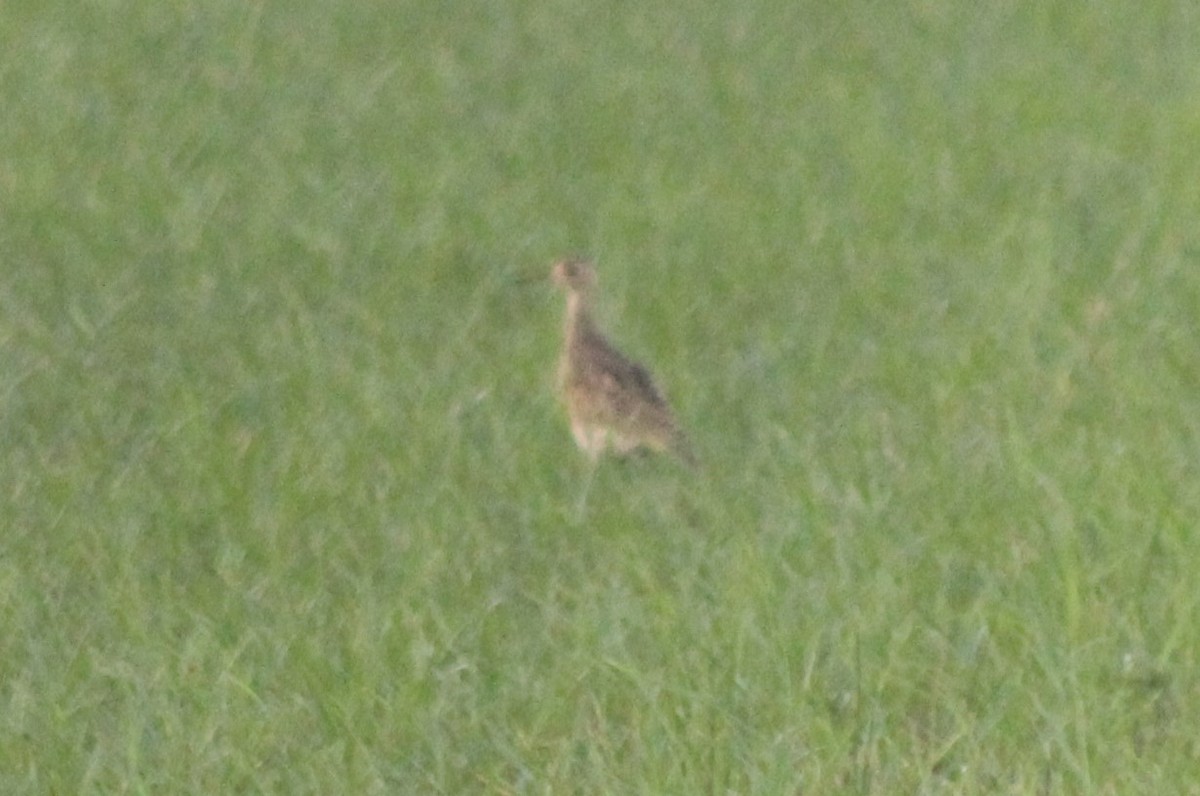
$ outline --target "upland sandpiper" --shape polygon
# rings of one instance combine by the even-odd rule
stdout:
[[[689,443],[661,392],[646,369],[619,352],[601,333],[592,316],[591,300],[596,284],[595,270],[590,263],[580,260],[563,260],[553,267],[552,278],[567,294],[564,341],[558,370],[558,385],[568,413],[575,442],[594,460],[610,446],[619,454],[626,454],[640,448],[677,454],[686,464],[694,466],[696,462]]]

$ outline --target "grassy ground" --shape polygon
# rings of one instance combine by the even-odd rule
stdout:
[[[699,6],[507,1],[451,12],[430,3],[14,2],[0,4],[0,792],[9,793],[1198,793],[1200,425],[1200,164],[1200,14],[1185,3],[719,2]],[[603,462],[579,512],[586,470],[550,392],[561,307],[542,278],[554,257],[574,251],[598,258],[606,319],[625,348],[654,364],[708,464],[699,476],[666,461]]]

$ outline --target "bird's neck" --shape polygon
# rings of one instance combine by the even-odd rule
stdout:
[[[568,292],[565,325],[567,346],[572,346],[582,337],[595,333],[595,327],[587,299],[580,291],[573,291]]]

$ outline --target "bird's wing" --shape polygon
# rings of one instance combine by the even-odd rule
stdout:
[[[601,380],[601,387],[613,404],[621,404],[628,410],[638,405],[666,408],[666,401],[649,372],[644,366],[624,356],[605,341],[595,340],[588,360]]]
[[[627,382],[640,397],[649,403],[658,406],[666,407],[666,400],[657,386],[646,368],[637,362],[628,362]]]
[[[597,374],[601,393],[595,408],[614,426],[639,435],[650,433],[673,433],[675,422],[669,406],[647,370],[639,364],[622,358],[603,362],[606,366]]]

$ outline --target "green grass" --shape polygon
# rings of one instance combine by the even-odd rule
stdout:
[[[1195,528],[1200,516],[1200,164],[1200,14],[1184,3],[727,2],[663,5],[508,1],[442,12],[435,3],[13,2],[0,3],[0,791],[7,793],[386,793],[587,794],[1200,793],[1200,625]],[[655,366],[707,464],[697,476],[665,460],[602,463],[579,512],[587,472],[550,390],[562,308],[542,276],[566,252],[598,258],[604,316],[623,346]]]

